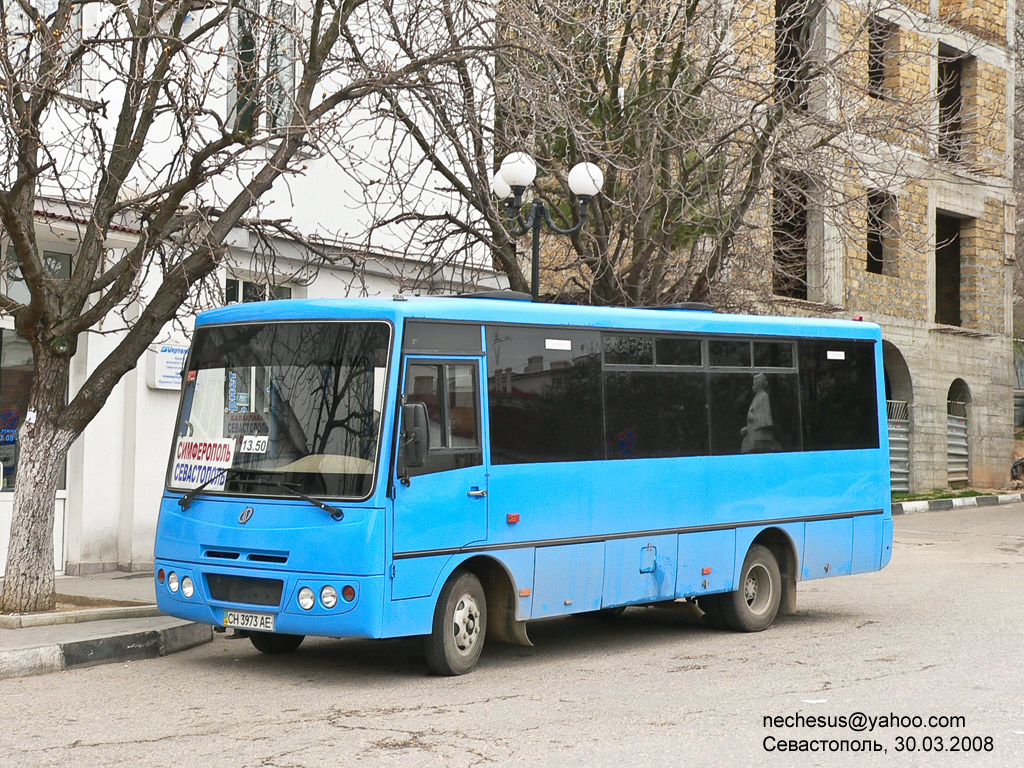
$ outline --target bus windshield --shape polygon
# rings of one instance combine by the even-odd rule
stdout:
[[[371,495],[378,457],[391,328],[383,322],[290,322],[229,325],[201,328],[197,331],[184,380],[181,412],[170,464],[168,488],[190,490],[206,484],[205,491],[251,495],[290,496],[289,489],[315,496],[361,499]]]

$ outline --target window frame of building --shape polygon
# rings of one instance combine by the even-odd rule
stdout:
[[[944,44],[939,43],[937,61],[936,99],[938,110],[938,135],[936,151],[938,157],[951,162],[960,162],[964,159],[967,142],[965,127],[964,79],[969,76],[968,69],[973,66],[974,57]]]
[[[808,12],[813,0],[775,0],[774,48],[773,53],[773,94],[777,102],[790,97],[800,83],[797,74],[806,60],[813,56],[821,30],[824,15],[820,10],[814,18],[808,19]],[[812,95],[808,86],[794,106],[802,110],[808,110]]]
[[[804,173],[783,170],[776,174],[777,180],[773,186],[770,206],[772,262],[772,293],[780,297],[806,300],[810,298],[809,278],[810,268],[811,232],[810,181]]]
[[[898,215],[897,198],[891,194],[881,190],[869,190],[867,194],[866,259],[865,269],[872,274],[893,276],[896,274],[895,265],[895,249],[894,244]]]
[[[231,40],[235,55],[234,85],[230,93],[230,108],[238,130],[244,133],[251,133],[260,128],[273,131],[291,124],[292,102],[296,84],[296,55],[297,49],[296,26],[298,17],[295,4],[286,0],[239,0],[231,18]]]
[[[962,233],[964,228],[971,220],[960,217],[938,210],[935,215],[935,246],[934,250],[935,276],[933,295],[935,304],[933,321],[938,324],[959,327],[963,327],[964,284]]]
[[[274,284],[235,276],[228,276],[225,281],[224,293],[226,305],[241,303],[248,303],[271,300],[285,300],[293,298],[294,291],[291,286]]]
[[[899,32],[899,25],[874,13],[868,20],[868,94],[875,99],[884,99],[891,95],[891,82],[898,63],[897,48]]]
[[[5,250],[6,256],[4,267],[0,272],[0,293],[22,304],[26,304],[30,299],[28,290],[21,275],[21,267],[16,260],[13,245],[8,244]],[[64,251],[51,250],[44,246],[41,252],[44,264],[52,275],[59,279],[70,279],[72,268],[72,253]]]

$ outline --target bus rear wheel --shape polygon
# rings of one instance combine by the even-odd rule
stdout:
[[[480,582],[475,575],[467,571],[456,571],[449,579],[442,590],[435,609],[432,631],[426,638],[425,649],[429,668],[436,674],[446,676],[463,675],[474,668],[482,652],[486,630],[486,598]]]
[[[249,636],[251,643],[258,651],[268,654],[280,654],[292,652],[298,648],[306,636],[280,633],[252,632]]]
[[[778,612],[781,599],[781,577],[776,559],[770,550],[755,543],[748,552],[741,571],[738,590],[721,595],[720,606],[725,622],[735,631],[753,632],[765,630],[772,624]]]

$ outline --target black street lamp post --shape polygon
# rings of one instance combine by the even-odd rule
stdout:
[[[580,201],[580,217],[576,224],[568,228],[562,228],[556,225],[546,204],[537,196],[530,205],[528,215],[524,218],[522,210],[523,197],[527,188],[536,178],[536,164],[527,153],[517,152],[509,155],[502,161],[501,166],[492,183],[492,191],[500,200],[504,201],[512,235],[517,237],[532,231],[531,286],[531,296],[534,301],[539,300],[539,271],[540,237],[543,224],[557,234],[570,235],[580,231],[586,221],[591,198],[598,194],[603,183],[603,174],[597,165],[590,163],[579,163],[571,169],[568,178],[569,189]]]

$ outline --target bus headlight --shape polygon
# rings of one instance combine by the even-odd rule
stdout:
[[[188,575],[182,578],[180,587],[182,595],[186,598],[191,598],[194,593],[194,585],[193,581]]]
[[[331,609],[337,604],[338,600],[337,592],[333,587],[329,585],[322,588],[320,595],[321,602],[326,608]]]
[[[179,588],[179,578],[175,571],[168,574],[167,579],[167,585],[169,589],[172,593],[176,593]]]
[[[298,601],[300,606],[305,610],[309,610],[315,605],[315,596],[313,590],[308,587],[302,587],[298,594]]]

